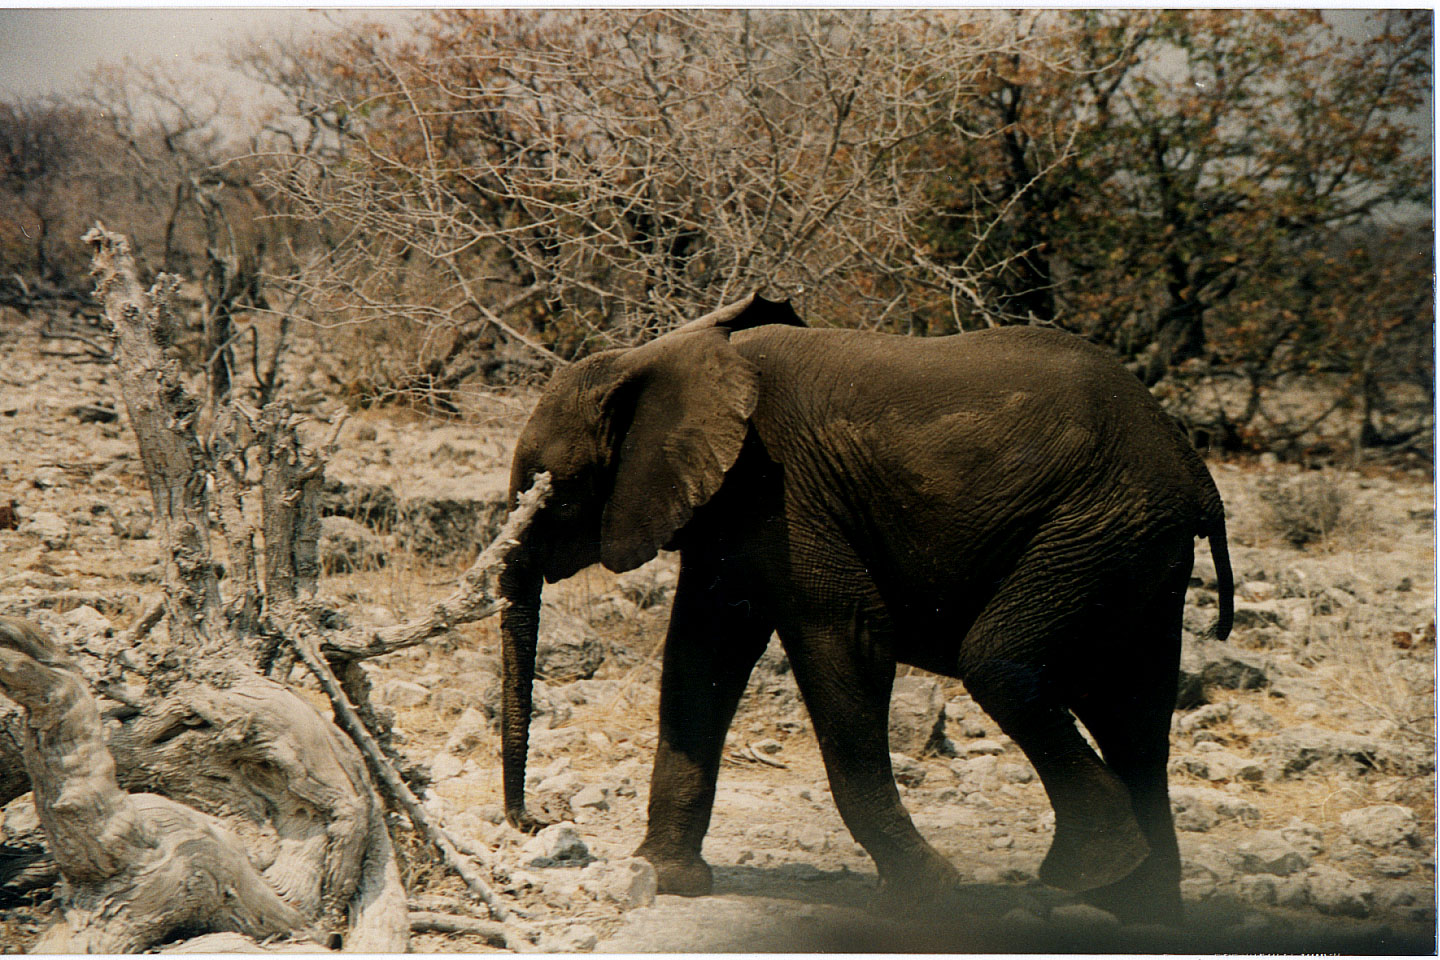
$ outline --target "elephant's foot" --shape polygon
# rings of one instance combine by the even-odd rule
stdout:
[[[650,862],[657,872],[657,893],[692,897],[709,895],[713,888],[713,875],[711,867],[701,857],[667,854],[651,849],[643,845],[635,851],[635,856],[643,858]]]
[[[1150,848],[1133,817],[1128,816],[1115,822],[1097,827],[1057,826],[1055,838],[1038,872],[1039,879],[1050,885],[1074,892],[1087,891],[1113,884],[1130,874],[1146,859]]]
[[[1178,880],[1178,868],[1164,870],[1154,866],[1154,857],[1117,882],[1084,892],[1081,897],[1085,902],[1108,911],[1126,923],[1150,923],[1178,926],[1183,923],[1184,915]]]
[[[881,881],[875,904],[876,911],[888,915],[940,904],[961,885],[962,877],[952,864],[933,850],[927,848],[919,854],[896,865],[887,865],[881,869]]]

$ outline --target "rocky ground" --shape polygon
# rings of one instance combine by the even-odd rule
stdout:
[[[627,856],[642,836],[655,729],[659,652],[676,572],[672,556],[620,577],[595,569],[547,592],[530,773],[532,806],[559,825],[532,839],[502,824],[497,750],[498,636],[493,620],[370,665],[379,697],[393,712],[405,752],[430,770],[429,804],[454,831],[489,849],[500,887],[529,913],[545,950],[625,952],[768,950],[1432,952],[1435,944],[1435,494],[1431,476],[1385,471],[1301,471],[1290,465],[1250,461],[1211,464],[1227,504],[1238,600],[1235,634],[1223,645],[1198,640],[1215,613],[1214,570],[1202,545],[1190,596],[1181,705],[1174,717],[1171,770],[1189,921],[1183,930],[1128,926],[1039,884],[1034,874],[1053,832],[1053,817],[1031,766],[954,681],[902,669],[892,712],[892,755],[901,793],[920,830],[961,870],[967,885],[925,915],[870,911],[874,869],[836,814],[808,720],[778,644],[760,662],[730,734],[705,855],[716,868],[716,895],[694,900],[655,895],[652,871]],[[36,338],[37,323],[0,316],[0,528],[13,501],[15,529],[0,529],[0,614],[31,617],[70,641],[128,625],[158,593],[157,542],[150,536],[149,494],[109,371]],[[323,597],[343,615],[358,622],[397,622],[446,592],[474,550],[474,530],[492,530],[501,515],[509,446],[526,410],[526,394],[476,400],[469,423],[440,422],[397,411],[361,411],[346,425],[330,477]],[[402,836],[416,908],[465,913],[463,887]],[[0,892],[0,949],[23,949],[51,911],[43,897],[7,902]],[[324,358],[297,350],[291,374],[311,403],[335,394]],[[0,841],[34,831],[33,809],[23,797],[5,809]],[[417,951],[486,950],[462,934],[417,934]]]

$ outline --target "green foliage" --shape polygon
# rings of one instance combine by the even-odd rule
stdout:
[[[1001,128],[1001,133],[971,146],[951,140],[953,172],[937,190],[938,212],[931,229],[950,245],[950,257],[974,256],[975,226],[1010,204],[1003,229],[989,232],[980,254],[991,267],[985,298],[998,318],[1053,320],[1103,339],[1133,355],[1151,344],[1167,321],[1194,327],[1191,347],[1168,359],[1182,360],[1206,347],[1205,312],[1261,278],[1285,273],[1302,249],[1331,228],[1360,221],[1388,205],[1429,202],[1430,165],[1410,113],[1420,105],[1429,83],[1429,14],[1377,13],[1378,34],[1365,42],[1340,38],[1317,13],[1304,11],[1131,11],[1058,15],[1022,55],[996,59],[989,83],[960,123],[968,129]]]

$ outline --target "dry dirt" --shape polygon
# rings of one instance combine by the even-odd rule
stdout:
[[[1432,477],[1381,470],[1319,472],[1250,461],[1211,464],[1228,508],[1239,605],[1236,630],[1226,645],[1202,645],[1195,636],[1214,616],[1213,570],[1202,545],[1187,609],[1187,705],[1175,714],[1172,769],[1189,919],[1184,929],[1126,927],[1038,883],[1034,875],[1054,826],[1045,795],[1023,755],[973,705],[958,682],[913,672],[896,726],[946,717],[943,737],[896,752],[902,795],[919,828],[961,871],[967,886],[925,911],[873,910],[874,868],[838,819],[807,718],[777,644],[759,666],[729,736],[705,857],[716,867],[716,894],[695,900],[653,895],[645,868],[625,860],[641,838],[654,740],[659,656],[675,568],[669,556],[621,579],[595,569],[548,591],[543,643],[560,644],[541,691],[531,762],[533,804],[573,825],[574,837],[522,837],[501,823],[498,739],[492,723],[498,639],[494,620],[460,630],[433,647],[399,653],[371,664],[378,696],[392,708],[405,752],[433,771],[429,802],[453,830],[491,848],[499,887],[527,912],[545,950],[614,952],[775,950],[1435,952],[1435,497]],[[89,422],[82,405],[119,405],[110,373],[36,337],[37,322],[0,316],[0,506],[14,500],[20,528],[0,531],[0,614],[32,617],[65,639],[129,625],[158,593],[157,541],[147,533],[149,495],[126,422]],[[477,402],[470,423],[439,422],[401,411],[360,411],[346,427],[330,476],[447,509],[496,497],[528,396],[522,393]],[[400,621],[448,591],[474,546],[446,555],[411,524],[391,523],[335,543],[333,556],[355,566],[323,580],[323,598],[355,622]],[[401,835],[409,884],[419,906],[465,913],[464,887]],[[34,898],[0,905],[0,950],[22,950],[53,912]],[[293,374],[318,399],[335,387],[322,365],[299,352]],[[490,949],[463,935],[416,934],[414,949],[429,952]],[[1329,502],[1337,515],[1298,547],[1296,529]],[[1,840],[26,826],[24,798],[7,810]]]

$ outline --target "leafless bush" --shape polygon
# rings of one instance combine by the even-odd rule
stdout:
[[[1343,513],[1350,501],[1350,496],[1329,472],[1308,472],[1289,479],[1267,477],[1260,480],[1257,489],[1265,508],[1267,525],[1294,547],[1302,547],[1313,542],[1328,541],[1341,526]]]
[[[941,266],[927,252],[923,219],[944,166],[933,137],[953,127],[995,55],[1022,53],[1023,25],[1010,15],[925,12],[600,11],[580,12],[437,12],[421,23],[418,41],[401,44],[354,32],[332,56],[343,65],[321,97],[308,79],[296,89],[314,114],[334,118],[334,152],[298,152],[275,156],[266,181],[292,217],[323,240],[318,251],[282,281],[333,323],[396,322],[424,329],[442,383],[467,342],[487,332],[553,362],[601,345],[638,341],[757,288],[792,297],[808,319],[899,329],[925,305],[954,300],[973,314],[977,298],[960,261]]]

